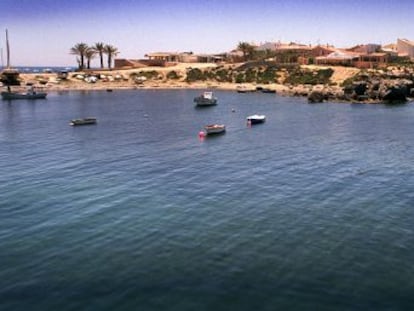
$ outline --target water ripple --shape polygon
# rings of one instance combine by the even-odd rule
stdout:
[[[414,141],[412,137],[414,108],[410,104],[393,109],[378,104],[355,108],[350,105],[309,105],[300,99],[216,91],[221,103],[212,109],[195,110],[191,99],[199,92],[191,90],[161,91],[132,90],[123,92],[74,92],[52,97],[42,104],[1,105],[0,200],[0,294],[2,305],[6,310],[133,310],[138,306],[146,310],[395,310],[409,309],[413,302],[410,289],[414,288],[413,253],[413,163]],[[197,134],[203,125],[212,122],[226,123],[228,131],[219,137],[200,140]],[[93,115],[99,118],[98,126],[73,128],[66,123],[76,115]],[[245,125],[245,116],[254,113],[267,114],[267,123],[249,128]]]

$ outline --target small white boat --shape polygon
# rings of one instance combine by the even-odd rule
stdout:
[[[196,103],[196,106],[201,107],[216,105],[217,103],[217,98],[213,96],[213,93],[211,92],[205,92],[199,96],[194,98],[194,102]]]
[[[248,123],[253,124],[264,123],[266,119],[266,116],[264,115],[260,115],[254,114],[256,115],[251,115],[246,118]]]
[[[224,133],[226,130],[226,129],[225,125],[219,124],[209,124],[211,125],[207,125],[203,128],[205,129],[207,135],[218,134]]]
[[[80,119],[75,119],[71,120],[69,124],[73,126],[82,125],[90,125],[98,123],[96,118],[78,118]]]

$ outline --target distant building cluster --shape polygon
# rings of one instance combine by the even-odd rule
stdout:
[[[387,66],[388,63],[400,60],[414,61],[414,42],[406,39],[398,39],[396,44],[391,44],[383,46],[376,44],[363,44],[348,48],[336,48],[330,45],[316,45],[316,46],[294,43],[268,42],[261,44],[251,44],[255,53],[261,59],[271,60],[277,63],[284,64],[298,64],[333,65],[350,66],[358,68],[379,68]],[[246,61],[246,54],[238,48],[229,52],[217,54],[195,54],[191,52],[162,52],[148,53],[145,59],[115,59],[115,68],[139,68],[149,66],[161,66],[165,67],[172,66],[178,63],[234,63]]]

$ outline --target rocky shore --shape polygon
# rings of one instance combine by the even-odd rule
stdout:
[[[414,77],[413,70],[393,70],[389,72],[385,72],[382,70],[370,70],[372,71],[361,72],[350,79],[343,81],[341,87],[325,87],[320,90],[314,89],[307,95],[310,102],[315,103],[327,100],[351,102],[370,103],[401,103],[414,98]]]
[[[202,89],[248,90],[253,91],[266,89],[273,91],[283,96],[298,96],[307,97],[310,103],[317,103],[325,101],[342,102],[376,103],[387,102],[401,102],[412,99],[414,95],[414,69],[407,67],[391,67],[380,70],[362,70],[345,67],[332,67],[302,66],[290,71],[285,69],[268,69],[272,67],[261,66],[256,69],[251,68],[240,70],[235,66],[218,66],[214,64],[180,64],[173,67],[162,68],[156,67],[149,68],[106,71],[69,72],[64,76],[60,73],[29,73],[20,74],[20,87],[12,87],[16,89],[22,89],[29,85],[49,91],[92,90],[146,89],[166,88],[170,89],[177,88]],[[256,80],[247,78],[254,72]],[[194,77],[194,71],[198,76]]]

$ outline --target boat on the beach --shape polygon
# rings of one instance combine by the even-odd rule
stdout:
[[[212,106],[217,104],[217,98],[213,96],[213,92],[212,92],[207,91],[202,94],[201,95],[194,98],[194,102],[196,103],[196,106],[201,107]]]
[[[92,117],[88,117],[90,118],[83,118],[73,119],[70,121],[70,125],[74,126],[83,125],[92,125],[97,123],[97,119]]]
[[[266,116],[264,115],[260,115],[254,114],[256,115],[251,115],[246,118],[248,123],[251,124],[255,124],[264,123],[266,119]]]
[[[226,129],[225,125],[219,124],[209,124],[211,125],[206,125],[204,128],[206,132],[207,135],[221,134],[225,132],[226,130]]]
[[[243,85],[241,86],[237,86],[236,91],[239,93],[247,93],[256,92],[256,89],[252,88],[249,88]]]
[[[7,91],[5,91],[1,92],[1,96],[3,100],[27,99],[33,100],[34,99],[45,99],[48,93],[44,92],[37,92],[32,88],[26,92],[17,92],[11,91],[9,87]]]
[[[276,93],[276,90],[274,89],[268,88],[270,87],[257,86],[256,89],[256,91],[263,93]]]
[[[47,94],[46,92],[37,92],[31,84],[30,88],[26,92],[22,92],[12,91],[10,86],[20,85],[19,75],[18,71],[10,67],[10,50],[8,38],[8,32],[6,28],[6,41],[7,61],[7,65],[5,69],[1,72],[0,79],[3,85],[7,86],[7,90],[0,93],[3,100],[26,99],[42,99],[46,98]]]

